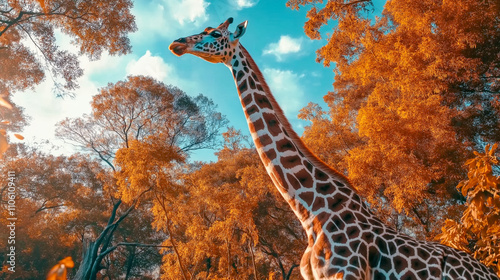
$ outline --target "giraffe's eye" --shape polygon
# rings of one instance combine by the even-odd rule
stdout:
[[[216,30],[215,30],[209,34],[211,35],[211,36],[215,38],[221,37],[222,35],[220,31]]]

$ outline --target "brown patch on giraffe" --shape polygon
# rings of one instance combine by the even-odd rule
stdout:
[[[296,149],[293,143],[287,138],[285,138],[278,141],[277,140],[276,146],[279,152],[284,153],[282,152],[291,151],[296,151]]]
[[[326,224],[329,220],[331,216],[328,212],[322,212],[316,215],[316,216],[319,222],[323,223],[321,224]]]
[[[238,83],[245,75],[245,73],[241,70],[239,70],[236,75],[236,79]]]
[[[337,244],[347,244],[348,238],[344,232],[340,231],[334,233],[331,238],[334,243]]]
[[[255,105],[250,106],[247,110],[246,108],[246,112],[248,113],[248,117],[249,116],[255,113],[259,112],[259,107],[258,109],[257,105],[253,104]]]
[[[248,94],[242,99],[242,103],[244,107],[246,107],[250,104],[252,103],[253,99],[253,98],[252,94]]]
[[[259,79],[256,73],[254,72],[252,72],[251,75],[255,82],[258,83],[259,81]]]
[[[417,272],[418,279],[428,279],[429,277],[429,271],[428,273],[427,269],[424,269]],[[472,279],[472,275],[467,275],[468,271],[466,271],[466,276],[465,274],[466,279]]]
[[[254,80],[253,78],[249,76],[248,78],[248,82],[251,89],[256,89],[256,85]]]
[[[403,244],[405,245],[399,247],[398,249],[399,253],[403,255],[404,256],[411,256],[415,255],[415,249],[412,247],[407,245],[407,244]]]
[[[240,91],[241,93],[246,91],[248,89],[247,80],[243,80],[238,86],[239,93]]]
[[[322,171],[318,169],[316,169],[315,174],[315,178],[320,181],[325,181],[330,177],[327,174]]]
[[[418,256],[424,260],[428,260],[430,257],[431,256],[427,250],[420,248],[418,248],[417,251]],[[468,269],[470,270],[473,268],[471,267]]]
[[[306,169],[301,169],[301,170],[295,173],[295,176],[301,185],[302,186],[306,188],[312,188],[314,183],[313,180],[313,179],[310,173],[308,173]]]
[[[269,135],[265,134],[261,136],[259,136],[259,139],[263,147],[264,147],[272,143],[273,143],[273,141]]]
[[[379,262],[381,257],[380,253],[377,247],[372,245],[368,247],[368,260],[370,267],[378,267]]]
[[[300,164],[301,160],[300,160],[299,156],[295,155],[294,156],[282,157],[281,157],[280,161],[282,165],[285,169],[291,169],[299,164]]]
[[[434,267],[430,267],[429,270],[429,272],[431,276],[436,278],[441,276],[442,272],[440,269],[441,268]]]
[[[304,159],[303,164],[307,169],[308,170],[312,173],[313,171],[313,167],[311,163],[307,160],[305,160]]]
[[[347,260],[343,258],[339,257],[337,257],[333,259],[332,263],[334,266],[341,267],[346,267],[348,264]],[[345,248],[345,246],[342,246],[342,248]]]
[[[299,194],[298,197],[301,198],[304,203],[309,207],[310,207],[314,199],[314,193],[312,192],[303,192]]]
[[[426,267],[426,266],[420,259],[416,258],[415,258],[411,260],[410,263],[411,268],[415,270],[416,271],[417,271]]]
[[[313,205],[312,206],[312,211],[318,211],[320,209],[325,207],[325,199],[320,197],[317,197],[314,201]]]
[[[259,119],[253,122],[253,123],[255,130],[255,131],[259,131],[265,128],[265,125],[263,120],[261,119]]]
[[[343,227],[343,222],[338,219],[332,219],[327,225],[327,231],[332,233],[342,229]]]
[[[346,229],[346,233],[350,239],[352,239],[357,238],[360,234],[360,228],[359,230],[358,226],[351,226]]]
[[[334,212],[339,212],[344,206],[347,200],[347,198],[340,194],[338,194],[334,197],[328,197],[327,200],[328,205],[329,209],[333,211]]]
[[[390,271],[392,268],[392,263],[391,259],[386,256],[384,256],[382,255],[380,259],[379,266],[382,270],[386,271]],[[426,279],[425,277],[421,279]]]
[[[270,161],[274,160],[277,156],[276,152],[272,149],[264,152],[268,159]],[[267,164],[266,162],[265,164]]]
[[[291,173],[287,173],[287,179],[290,185],[296,190],[300,189],[301,187],[300,183],[298,181]]]
[[[335,191],[335,187],[330,183],[317,183],[316,185],[316,189],[318,193],[325,195],[327,195],[331,194]]]
[[[263,113],[263,118],[265,119],[268,126],[268,130],[272,136],[276,137],[277,136],[282,133],[282,128],[281,130],[280,124],[275,114],[269,113]]]
[[[404,257],[397,255],[393,257],[393,261],[395,272],[399,274],[400,273],[406,268],[408,267],[408,263],[406,259]]]
[[[418,279],[415,274],[412,270],[408,270],[405,274],[400,277],[400,279],[405,280],[409,280]]]
[[[344,187],[345,185],[339,181],[337,180],[333,180],[333,182],[336,186],[340,187]]]
[[[343,267],[347,266],[347,260],[344,259],[345,256],[351,254],[348,247],[345,245],[338,245],[338,244],[334,246],[334,251],[336,256],[342,256],[342,258],[335,258],[335,260],[334,264],[339,266]],[[337,262],[340,260],[342,260],[341,262]]]
[[[256,102],[259,107],[263,108],[267,108],[272,110],[273,109],[272,105],[270,101],[265,95],[260,95],[262,94],[255,93],[254,96]]]

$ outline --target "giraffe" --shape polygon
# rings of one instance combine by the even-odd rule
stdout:
[[[308,244],[300,263],[300,272],[305,280],[320,279],[499,279],[495,273],[466,253],[437,243],[421,241],[414,238],[397,232],[383,223],[371,212],[345,176],[331,168],[315,156],[305,145],[294,131],[272,94],[261,72],[248,52],[238,41],[246,32],[247,21],[238,25],[234,33],[227,30],[234,19],[230,18],[216,28],[208,27],[201,33],[175,40],[168,48],[176,55],[181,56],[187,53],[192,54],[212,63],[223,63],[231,70],[250,131],[259,155],[272,181],[300,221],[307,235]]]

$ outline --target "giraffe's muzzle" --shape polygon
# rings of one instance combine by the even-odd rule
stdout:
[[[186,53],[187,45],[185,44],[186,40],[183,38],[181,38],[176,40],[169,45],[169,50],[177,56],[181,56]]]

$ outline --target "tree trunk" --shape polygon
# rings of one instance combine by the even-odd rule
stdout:
[[[256,280],[258,279],[256,267],[254,252],[252,244],[253,244],[253,240],[252,237],[249,241],[249,248],[251,255],[252,264],[254,272],[254,279]]]
[[[95,243],[91,241],[85,240],[84,241],[82,257],[82,261],[75,276],[72,280],[86,280],[90,279],[90,272],[92,267],[95,260],[92,253],[95,246]]]

